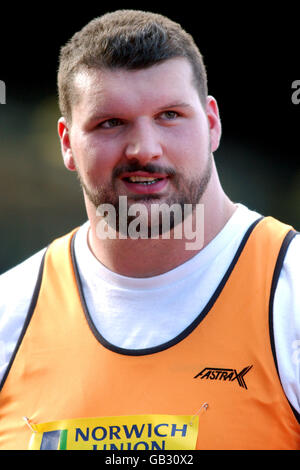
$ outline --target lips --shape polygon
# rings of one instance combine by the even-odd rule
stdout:
[[[152,184],[160,180],[160,178],[149,177],[143,176],[131,176],[126,179],[127,182],[134,183],[148,184]]]
[[[121,179],[124,184],[126,188],[135,193],[142,194],[156,193],[164,189],[168,182],[168,177],[166,174],[158,173],[153,173],[138,171],[132,172],[125,173],[121,175]]]

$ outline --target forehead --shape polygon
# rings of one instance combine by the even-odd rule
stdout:
[[[137,106],[163,106],[164,102],[181,101],[183,98],[192,100],[197,99],[198,95],[197,91],[193,83],[193,74],[191,65],[185,58],[175,58],[160,63],[147,68],[136,70],[117,69],[113,70],[109,69],[96,69],[85,71],[81,71],[74,77],[74,83],[78,100],[74,107],[80,109],[80,112],[93,112],[102,108],[124,107]]]

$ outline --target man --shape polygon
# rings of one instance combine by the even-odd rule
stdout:
[[[221,138],[221,125],[216,99],[207,95],[206,74],[201,55],[192,39],[180,26],[160,15],[130,10],[115,12],[93,20],[70,40],[61,50],[58,81],[61,116],[58,129],[65,167],[79,175],[89,221],[77,230],[53,242],[49,247],[2,276],[2,297],[0,338],[2,346],[0,409],[0,448],[126,450],[203,449],[300,449],[299,312],[299,237],[292,228],[232,202],[222,189],[213,157]],[[139,237],[134,219],[136,203],[143,215],[139,223],[144,235]],[[160,209],[161,205],[175,209],[167,227]],[[191,233],[201,240],[192,249],[188,248]],[[176,230],[189,222],[191,230],[175,236]]]

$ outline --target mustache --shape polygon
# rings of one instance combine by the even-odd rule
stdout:
[[[168,176],[175,176],[176,174],[175,170],[173,168],[169,167],[161,167],[161,166],[150,163],[144,166],[141,165],[137,162],[134,163],[125,165],[115,168],[112,173],[112,178],[116,178],[125,173],[140,171],[142,171],[150,173],[158,173],[165,174]]]

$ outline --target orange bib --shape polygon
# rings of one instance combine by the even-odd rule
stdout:
[[[121,349],[110,344],[97,332],[85,304],[75,262],[73,244],[75,231],[53,242],[47,250],[22,334],[2,384],[0,396],[0,449],[70,449],[79,448],[100,450],[219,449],[300,449],[300,427],[294,411],[285,396],[277,371],[272,322],[273,297],[286,250],[294,234],[290,227],[268,217],[252,225],[246,234],[234,259],[212,298],[194,322],[174,340],[155,348],[133,351]]]

